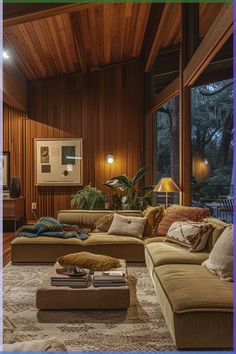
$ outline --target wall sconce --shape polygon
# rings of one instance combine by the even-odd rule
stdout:
[[[112,164],[114,161],[114,156],[110,154],[109,155],[108,154],[106,158],[107,162],[107,163]]]

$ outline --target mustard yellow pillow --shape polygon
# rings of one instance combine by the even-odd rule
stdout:
[[[94,226],[95,226],[95,229],[92,231],[97,233],[102,232],[108,232],[109,229],[112,223],[114,215],[114,213],[110,213],[112,214],[105,215],[97,219],[97,220]]]
[[[158,206],[152,207],[154,206],[148,206],[146,210],[143,212],[143,216],[147,218],[147,220],[144,231],[143,235],[146,236],[151,236],[153,235],[153,231],[159,223],[161,220],[164,214],[164,206],[160,205],[162,206]]]
[[[117,268],[121,266],[119,260],[109,256],[97,254],[95,254],[88,252],[79,252],[77,253],[69,254],[61,257],[57,259],[57,260],[62,267],[67,267],[76,266],[89,269],[93,271],[102,271],[109,270],[113,268]]]

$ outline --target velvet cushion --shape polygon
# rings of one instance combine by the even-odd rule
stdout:
[[[189,207],[176,205],[172,205],[166,209],[164,213],[164,215],[161,221],[158,226],[156,236],[160,235],[161,236],[165,236],[170,227],[174,222],[179,221],[184,221],[188,220],[193,221],[200,221],[204,218],[210,216],[210,212],[208,209],[193,207]]]
[[[120,263],[118,259],[109,256],[97,254],[95,254],[88,252],[78,252],[80,253],[75,253],[66,255],[61,257],[57,260],[62,267],[77,266],[83,268],[89,269],[93,271],[104,271],[120,267]]]
[[[144,228],[147,220],[146,218],[138,217],[128,217],[117,214],[114,214],[114,217],[111,225],[109,229],[108,234],[130,236],[137,237],[141,239],[143,234]]]
[[[113,219],[114,213],[110,213],[112,214],[105,215],[101,217],[96,221],[95,225],[95,229],[92,231],[96,233],[104,232],[108,232],[109,229],[112,223]]]
[[[148,206],[146,210],[143,212],[143,216],[147,218],[146,224],[144,230],[143,236],[154,236],[155,229],[159,224],[164,214],[164,208],[161,204],[161,206],[155,206],[157,207],[149,206]]]
[[[177,221],[172,224],[169,229],[167,233],[165,241],[178,244],[187,248],[191,251],[195,251],[195,252],[204,250],[208,239],[213,227],[211,224],[207,224],[202,222],[182,221]]]
[[[222,280],[229,281],[233,281],[233,227],[229,225],[223,232],[218,239],[213,248],[210,254],[208,259],[201,264],[209,269],[212,272],[217,274]]]

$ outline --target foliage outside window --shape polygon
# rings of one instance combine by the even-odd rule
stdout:
[[[192,146],[192,197],[193,201],[202,203],[216,199],[223,195],[226,196],[232,193],[233,140],[233,80],[226,80],[195,87],[192,90]]]

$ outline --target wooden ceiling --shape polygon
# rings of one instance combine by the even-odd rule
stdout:
[[[83,72],[112,63],[124,61],[134,58],[139,57],[142,45],[151,6],[151,3],[117,3],[109,4],[91,3],[85,4],[74,4],[74,12],[72,7],[68,9],[65,5],[59,7],[59,12],[65,12],[55,15],[55,8],[49,7],[45,11],[44,4],[37,4],[38,10],[42,9],[46,16],[35,16],[32,17],[21,15],[18,20],[15,9],[15,21],[11,19],[14,14],[13,10],[10,11],[10,5],[4,5],[5,11],[4,31],[5,41],[5,46],[9,45],[14,48],[20,68],[28,79],[34,79],[56,75],[80,70]],[[24,3],[24,9],[28,8]],[[6,20],[8,15],[10,19]]]
[[[130,60],[141,56],[147,60],[150,51],[152,57],[149,64],[150,68],[158,50],[178,44],[181,40],[180,20],[181,16],[181,4],[141,3],[100,3],[46,4],[4,4],[4,47],[13,53],[14,60],[26,77],[30,80],[48,77],[78,71],[85,72],[98,69],[107,65]],[[223,4],[210,4],[200,3],[200,36],[204,37],[221,8]]]

